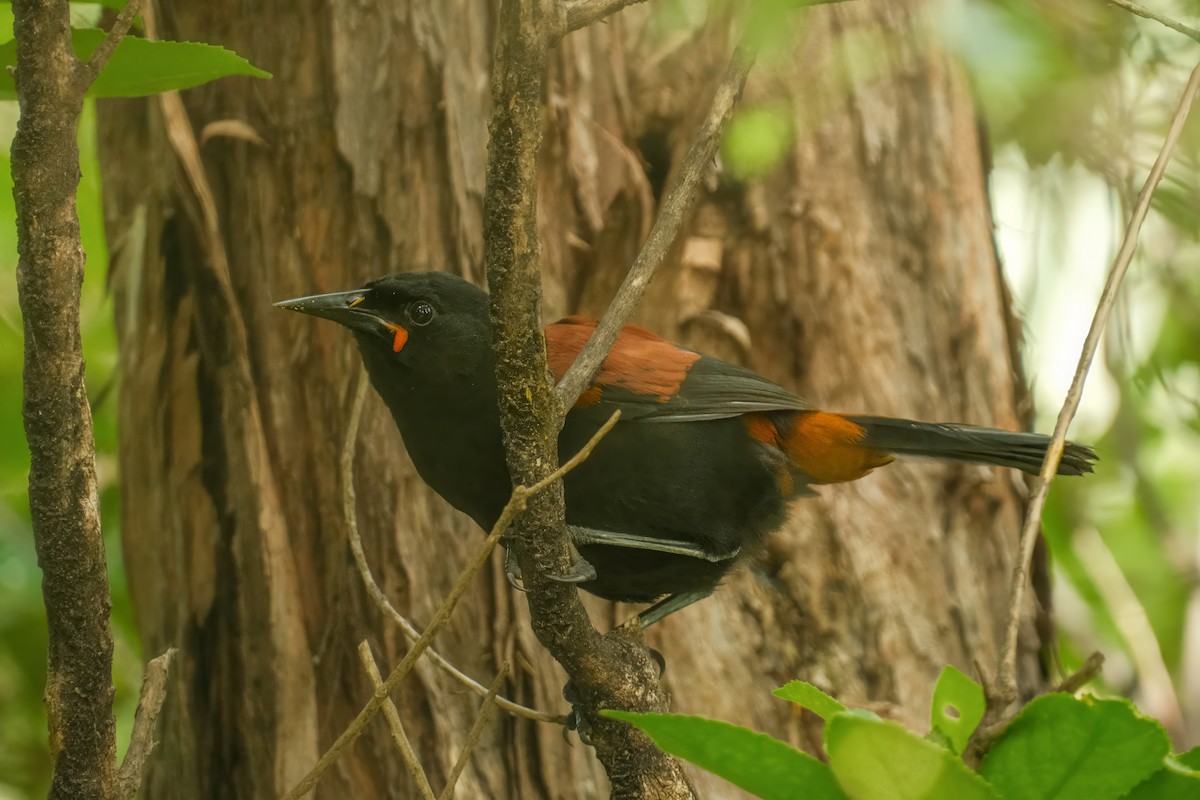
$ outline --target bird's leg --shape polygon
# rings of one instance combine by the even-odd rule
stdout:
[[[660,621],[669,615],[682,609],[706,597],[711,594],[712,588],[682,592],[670,595],[644,610],[624,624],[629,625],[636,624],[643,630]]]
[[[691,557],[717,563],[737,558],[740,548],[725,554],[711,553],[699,545],[671,539],[656,538],[624,533],[607,531],[568,525],[567,530],[570,541],[576,545],[604,545],[646,550]]]

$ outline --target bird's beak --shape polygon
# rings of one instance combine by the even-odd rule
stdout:
[[[371,333],[379,333],[382,327],[390,327],[378,314],[367,309],[356,308],[366,296],[364,291],[351,291],[309,296],[281,301],[273,304],[278,307],[332,320],[353,329]]]

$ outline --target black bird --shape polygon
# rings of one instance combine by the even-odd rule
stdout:
[[[576,453],[617,408],[623,416],[587,460],[564,478],[568,535],[585,560],[580,587],[605,599],[658,604],[639,615],[645,626],[709,594],[730,569],[783,523],[789,501],[813,493],[812,486],[855,480],[903,455],[1009,467],[1037,473],[1050,438],[1039,434],[821,411],[750,370],[672,344],[639,327],[624,328],[595,379],[569,413],[558,442],[561,460]],[[486,530],[496,521],[512,491],[500,433],[487,294],[453,274],[429,272],[392,274],[352,291],[282,301],[277,306],[336,321],[353,331],[371,381],[392,414],[420,476],[440,495]],[[560,380],[594,329],[594,320],[570,316],[545,328],[550,371]],[[1095,455],[1091,448],[1068,442],[1058,473],[1077,476],[1091,471]]]

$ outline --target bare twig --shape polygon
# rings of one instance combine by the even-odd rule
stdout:
[[[566,3],[565,14],[565,32],[572,32],[587,27],[608,17],[628,6],[638,4],[646,0],[571,0]],[[797,8],[806,6],[838,3],[845,0],[796,0],[791,4]]]
[[[1063,451],[1067,429],[1078,407],[1086,377],[1121,284],[1134,254],[1140,229],[1148,212],[1154,191],[1161,180],[1183,127],[1200,84],[1200,64],[1192,72],[1165,140],[1141,190],[1104,288],[1082,350],[1076,371],[1056,423],[1041,472],[1037,478],[1021,534],[1018,559],[1013,571],[1010,592],[1008,624],[996,681],[995,695],[989,698],[989,716],[997,720],[1017,697],[1016,674],[1017,643],[1024,592],[1030,564],[1050,483],[1056,473]]]
[[[457,782],[467,763],[482,733],[497,699],[499,690],[508,674],[509,664],[505,663],[497,674],[485,695],[476,719],[465,740],[461,752],[450,773],[443,791],[439,796],[439,800],[452,800]]]
[[[178,649],[171,647],[161,655],[153,659],[146,665],[129,746],[118,772],[118,782],[119,796],[123,798],[133,798],[140,788],[145,764],[157,744],[154,738],[158,717],[167,694],[166,685],[171,662]]]
[[[661,209],[646,242],[596,329],[555,390],[561,418],[572,406],[590,381],[611,348],[619,332],[632,316],[655,272],[664,261],[678,234],[685,216],[697,196],[706,171],[715,154],[754,61],[754,56],[743,46],[734,52],[724,77],[714,95],[713,101],[692,145],[682,162],[664,198]]]
[[[1138,16],[1155,21],[1196,41],[1200,42],[1200,30],[1191,27],[1127,0],[1104,0],[1109,4],[1119,7]]]
[[[365,370],[360,370],[356,386],[341,459],[343,507],[344,518],[347,526],[350,545],[359,573],[369,596],[382,613],[398,625],[411,642],[417,640],[421,634],[414,625],[393,606],[374,578],[363,547],[357,523],[356,500],[353,478],[353,463],[356,438],[369,379]],[[488,694],[487,688],[463,672],[431,647],[427,652],[428,657],[442,670],[482,697]],[[537,721],[562,724],[567,718],[530,708],[499,696],[495,703],[513,714]]]
[[[458,602],[478,572],[486,562],[496,544],[507,530],[516,516],[524,509],[528,499],[556,481],[588,457],[595,447],[617,422],[619,415],[618,411],[599,429],[578,453],[544,479],[529,487],[519,486],[515,487],[500,516],[484,541],[459,576],[427,627],[405,656],[355,718],[299,783],[284,795],[285,800],[292,800],[304,796],[313,789],[320,778],[332,765],[343,750],[357,739],[377,712],[390,691],[407,675],[441,629],[445,626]]]
[[[989,713],[972,736],[964,758],[969,767],[977,769],[984,755],[993,743],[1007,728],[1012,721],[1012,717],[997,718]],[[1099,674],[1105,660],[1102,653],[1094,652],[1077,670],[1048,692],[1074,694]],[[986,696],[991,697],[993,693],[993,687],[983,676],[982,667],[977,660],[974,664],[981,677],[981,682]]]
[[[1097,676],[1101,672],[1105,659],[1101,652],[1097,651],[1092,653],[1084,663],[1074,672],[1062,680],[1053,690],[1055,692],[1073,694],[1079,690]]]
[[[141,6],[141,0],[129,0],[118,14],[106,38],[98,45],[82,68],[85,91],[95,81],[129,30]]]
[[[434,800],[435,797],[424,770],[420,764],[404,729],[396,707],[384,687],[382,678],[368,642],[364,640],[360,644],[358,649],[361,662],[378,695],[382,694],[382,709],[392,735],[393,741],[422,796],[427,800]]]
[[[619,11],[627,6],[643,2],[645,0],[577,0],[566,3],[566,31],[571,32],[591,25]]]

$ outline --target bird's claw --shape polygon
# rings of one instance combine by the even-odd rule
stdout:
[[[523,577],[513,549],[511,548],[506,548],[504,558],[504,568],[507,580],[514,589],[521,592],[526,592],[527,590],[523,583]]]
[[[587,720],[580,705],[581,699],[573,681],[568,681],[564,686],[562,693],[564,698],[571,706],[571,712],[568,716],[563,731],[564,740],[568,740],[569,731],[575,731],[584,745],[591,746],[592,742],[591,734],[592,726]]]
[[[575,584],[587,582],[593,580],[597,577],[597,573],[593,565],[581,556],[578,556],[566,573],[558,574],[546,574],[548,579],[562,583]]]

